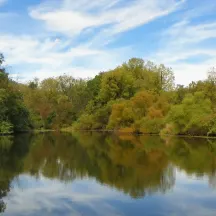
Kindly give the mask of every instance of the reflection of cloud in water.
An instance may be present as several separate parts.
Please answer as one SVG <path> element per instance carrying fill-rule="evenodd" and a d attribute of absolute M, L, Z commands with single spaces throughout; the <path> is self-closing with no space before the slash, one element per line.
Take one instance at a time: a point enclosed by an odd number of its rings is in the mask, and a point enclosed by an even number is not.
<path fill-rule="evenodd" d="M 176 173 L 176 177 L 177 181 L 172 193 L 166 196 L 166 198 L 161 196 L 161 199 L 164 199 L 164 206 L 163 213 L 167 212 L 167 209 L 170 209 L 171 215 L 175 215 L 179 216 L 182 215 L 189 216 L 193 215 L 200 216 L 216 216 L 216 191 L 212 191 L 207 184 L 208 180 L 207 175 L 199 178 L 194 175 L 189 176 L 184 172 L 178 170 Z M 167 214 L 160 214 L 165 216 Z"/>
<path fill-rule="evenodd" d="M 9 195 L 5 201 L 8 207 L 5 215 L 74 215 L 83 215 L 82 212 L 89 215 L 121 215 L 118 210 L 113 207 L 107 202 L 109 199 L 113 201 L 116 200 L 124 200 L 126 199 L 124 195 L 113 190 L 102 186 L 98 184 L 94 181 L 89 180 L 75 181 L 71 184 L 64 184 L 59 181 L 51 181 L 45 178 L 41 178 L 40 180 L 36 180 L 28 176 L 20 176 L 19 181 L 19 186 L 18 188 L 14 182 L 14 188 L 9 194 Z"/>
<path fill-rule="evenodd" d="M 153 216 L 154 215 L 164 216 L 171 215 L 181 216 L 183 215 L 188 216 L 192 215 L 201 216 L 215 216 L 216 208 L 214 201 L 216 198 L 216 192 L 207 187 L 207 179 L 198 179 L 193 176 L 188 177 L 186 173 L 178 171 L 177 169 L 176 174 L 177 179 L 176 184 L 172 191 L 166 194 L 157 193 L 152 196 L 147 196 L 139 200 L 134 200 L 122 193 L 105 186 L 99 184 L 95 181 L 90 179 L 82 180 L 76 180 L 71 183 L 66 184 L 56 180 L 50 180 L 41 176 L 38 180 L 31 177 L 23 175 L 19 177 L 19 188 L 14 181 L 14 187 L 5 201 L 6 201 L 8 206 L 5 215 L 70 215 L 77 216 L 86 215 L 84 216 L 98 215 L 113 216 L 128 215 L 132 216 L 147 215 Z"/>
<path fill-rule="evenodd" d="M 145 198 L 138 200 L 134 200 L 129 197 L 106 186 L 102 186 L 95 181 L 90 179 L 82 180 L 76 180 L 71 183 L 66 184 L 56 180 L 50 180 L 41 176 L 38 180 L 32 177 L 21 175 L 19 178 L 19 184 L 18 188 L 16 182 L 13 183 L 13 189 L 5 200 L 8 206 L 5 215 L 70 215 L 78 216 L 85 215 L 111 215 L 109 216 L 116 215 L 143 215 L 144 211 L 146 215 L 175 215 L 180 216 L 184 215 L 213 216 L 216 212 L 215 206 L 212 200 L 216 200 L 216 193 L 207 187 L 207 179 L 198 179 L 192 175 L 189 179 L 186 173 L 177 170 L 176 174 L 177 180 L 172 192 L 170 192 L 165 195 L 156 194 L 153 196 L 146 196 Z"/>

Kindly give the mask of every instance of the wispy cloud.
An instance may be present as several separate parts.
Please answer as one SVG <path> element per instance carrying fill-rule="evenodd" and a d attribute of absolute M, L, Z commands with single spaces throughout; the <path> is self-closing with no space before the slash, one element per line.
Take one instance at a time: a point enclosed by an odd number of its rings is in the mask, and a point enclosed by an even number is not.
<path fill-rule="evenodd" d="M 35 8 L 31 9 L 30 14 L 33 18 L 44 21 L 47 29 L 64 34 L 70 37 L 80 36 L 80 34 L 87 34 L 87 40 L 83 43 L 85 46 L 93 48 L 98 47 L 102 48 L 116 39 L 116 35 L 130 30 L 145 24 L 162 16 L 164 16 L 178 9 L 184 2 L 183 0 L 177 3 L 175 0 L 161 0 L 163 1 L 156 0 L 152 1 L 138 0 L 133 1 L 117 0 L 102 0 L 96 1 L 96 0 L 89 2 L 85 0 L 74 1 L 68 0 L 64 0 L 58 9 L 51 7 L 45 3 Z M 88 37 L 88 32 L 94 33 Z"/>
<path fill-rule="evenodd" d="M 108 29 L 113 34 L 114 34 L 126 31 L 149 22 L 161 16 L 168 14 L 177 9 L 180 4 L 185 1 L 181 1 L 177 4 L 175 0 L 156 0 L 152 1 L 136 0 L 132 1 L 102 0 L 94 0 L 90 2 L 85 0 L 77 0 L 73 1 L 65 0 L 59 4 L 59 8 L 53 7 L 48 6 L 47 3 L 38 6 L 30 10 L 30 15 L 35 19 L 41 20 L 45 22 L 47 28 L 53 31 L 60 32 L 72 36 L 81 32 L 88 28 L 100 27 L 104 29 Z M 118 6 L 118 3 L 123 5 Z"/>
<path fill-rule="evenodd" d="M 211 38 L 215 38 L 216 36 L 216 22 L 207 23 L 203 24 L 191 24 L 190 21 L 184 20 L 172 26 L 165 32 L 165 36 L 167 36 L 175 39 L 172 44 L 180 46 L 184 45 L 189 43 L 190 44 L 198 43 L 204 40 Z"/>
<path fill-rule="evenodd" d="M 43 78 L 50 76 L 55 76 L 65 73 L 70 74 L 76 77 L 91 77 L 100 72 L 114 67 L 118 65 L 132 57 L 141 57 L 161 63 L 173 67 L 176 77 L 177 83 L 187 84 L 194 79 L 205 79 L 208 68 L 214 65 L 216 61 L 215 57 L 216 43 L 216 18 L 213 13 L 216 8 L 216 2 L 213 0 L 207 0 L 208 4 L 204 3 L 200 0 L 154 0 L 150 1 L 144 0 L 135 0 L 131 1 L 125 0 L 64 0 L 60 1 L 56 0 L 46 0 L 42 3 L 37 5 L 26 5 L 25 18 L 19 19 L 25 22 L 25 27 L 21 30 L 19 25 L 19 34 L 16 34 L 16 24 L 19 14 L 9 19 L 4 19 L 4 31 L 0 29 L 0 49 L 6 56 L 8 64 L 12 66 L 12 73 L 18 74 L 26 80 L 30 79 L 36 76 Z M 10 29 L 7 33 L 7 21 L 10 20 Z M 13 34 L 11 31 L 12 20 L 14 20 L 14 29 Z M 210 40 L 214 40 L 211 46 L 208 45 Z M 162 29 L 160 20 L 164 21 Z M 153 39 L 149 39 L 150 35 L 154 35 Z M 1 16 L 6 17 L 5 12 Z M 0 0 L 0 4 L 5 1 Z M 133 32 L 133 36 L 129 35 Z M 123 42 L 125 38 L 127 42 Z"/>
<path fill-rule="evenodd" d="M 116 66 L 123 61 L 126 52 L 130 53 L 130 47 L 106 50 L 90 48 L 80 45 L 74 46 L 70 46 L 70 41 L 66 40 L 45 38 L 36 38 L 29 36 L 23 36 L 15 37 L 12 35 L 0 35 L 0 47 L 7 55 L 7 65 L 17 65 L 24 64 L 19 70 L 19 67 L 11 70 L 10 72 L 15 73 L 17 78 L 21 81 L 26 81 L 35 77 L 42 79 L 49 77 L 58 76 L 64 74 L 69 74 L 75 77 L 88 78 L 96 75 L 98 72 L 106 70 Z"/>
<path fill-rule="evenodd" d="M 181 21 L 177 22 L 161 33 L 160 47 L 156 53 L 157 54 L 151 57 L 156 61 L 170 66 L 174 69 L 178 83 L 187 84 L 193 80 L 202 80 L 207 78 L 207 71 L 210 67 L 215 65 L 216 59 L 216 47 L 214 42 L 210 42 L 213 44 L 209 47 L 206 42 L 210 40 L 216 40 L 216 20 L 208 21 L 199 21 L 198 23 L 196 19 L 202 16 L 207 12 L 206 7 L 202 11 L 199 7 L 198 10 L 199 14 L 195 13 L 194 9 L 184 17 Z"/>
<path fill-rule="evenodd" d="M 103 70 L 111 69 L 131 57 L 134 52 L 131 44 L 124 45 L 108 48 L 107 45 L 117 37 L 115 36 L 146 24 L 158 18 L 169 14 L 178 9 L 184 2 L 184 0 L 179 1 L 173 0 L 156 0 L 152 1 L 140 0 L 129 1 L 125 0 L 95 0 L 91 1 L 83 0 L 65 0 L 61 1 L 45 1 L 41 4 L 34 6 L 28 6 L 28 18 L 41 23 L 41 31 L 36 34 L 26 34 L 24 29 L 22 34 L 16 35 L 8 33 L 0 34 L 0 48 L 6 55 L 8 64 L 14 66 L 15 74 L 19 74 L 27 80 L 36 76 L 43 78 L 50 76 L 56 76 L 66 72 L 76 77 L 91 77 Z"/>

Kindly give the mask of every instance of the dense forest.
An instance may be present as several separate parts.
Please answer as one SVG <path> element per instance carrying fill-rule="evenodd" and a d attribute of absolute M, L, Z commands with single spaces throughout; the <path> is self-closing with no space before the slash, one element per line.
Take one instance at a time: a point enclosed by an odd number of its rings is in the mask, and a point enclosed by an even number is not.
<path fill-rule="evenodd" d="M 198 135 L 216 135 L 216 77 L 210 75 L 206 80 L 191 83 L 187 86 L 175 85 L 175 80 L 173 70 L 162 65 L 157 65 L 149 61 L 145 62 L 143 59 L 133 58 L 112 70 L 101 72 L 92 79 L 76 79 L 67 75 L 47 79 L 40 81 L 37 78 L 25 84 L 13 81 L 8 75 L 4 66 L 4 57 L 0 54 L 0 133 L 10 133 L 14 132 L 38 129 L 55 129 L 70 128 L 78 130 L 113 130 L 121 132 L 159 134 Z M 186 76 L 183 71 L 181 76 Z"/>

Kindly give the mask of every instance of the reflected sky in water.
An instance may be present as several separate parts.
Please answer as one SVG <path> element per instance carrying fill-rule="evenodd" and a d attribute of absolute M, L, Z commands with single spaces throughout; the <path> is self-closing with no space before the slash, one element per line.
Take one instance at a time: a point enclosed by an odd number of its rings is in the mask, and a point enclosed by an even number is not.
<path fill-rule="evenodd" d="M 188 140 L 182 139 L 171 139 L 155 137 L 137 137 L 123 136 L 117 137 L 112 135 L 96 134 L 40 134 L 38 135 L 20 135 L 13 138 L 0 138 L 0 203 L 2 215 L 8 216 L 13 215 L 69 215 L 79 216 L 83 215 L 132 216 L 136 215 L 165 216 L 200 215 L 211 216 L 216 215 L 216 179 L 215 175 L 216 145 L 213 140 L 193 139 Z M 206 159 L 206 163 L 202 162 Z"/>

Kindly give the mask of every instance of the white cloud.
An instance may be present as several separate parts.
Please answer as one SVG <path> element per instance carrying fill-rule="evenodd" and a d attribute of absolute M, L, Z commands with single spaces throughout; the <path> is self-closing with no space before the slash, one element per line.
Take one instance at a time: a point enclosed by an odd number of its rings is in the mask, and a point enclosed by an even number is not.
<path fill-rule="evenodd" d="M 4 52 L 7 57 L 7 63 L 12 65 L 17 64 L 27 63 L 34 64 L 47 64 L 47 66 L 54 65 L 59 65 L 64 63 L 68 63 L 72 61 L 74 57 L 81 56 L 85 56 L 101 54 L 101 51 L 92 49 L 91 50 L 87 48 L 80 46 L 70 48 L 65 51 L 60 51 L 68 46 L 68 41 L 62 42 L 58 39 L 51 40 L 50 38 L 45 39 L 41 40 L 40 39 L 28 36 L 18 36 L 16 37 L 12 35 L 0 35 L 0 49 L 5 51 Z"/>
<path fill-rule="evenodd" d="M 33 77 L 39 77 L 40 79 L 44 79 L 50 77 L 55 77 L 64 74 L 70 75 L 76 78 L 91 78 L 97 75 L 101 71 L 106 71 L 107 69 L 111 69 L 115 67 L 120 63 L 124 61 L 129 58 L 124 59 L 124 52 L 130 48 L 117 49 L 116 52 L 114 48 L 113 50 L 100 51 L 94 55 L 93 50 L 82 50 L 82 48 L 77 48 L 77 52 L 74 48 L 73 56 L 66 53 L 62 53 L 60 57 L 58 54 L 47 60 L 50 60 L 50 64 L 45 62 L 46 63 L 40 63 L 41 67 L 35 70 L 30 73 L 27 71 L 23 73 L 20 72 L 19 81 L 24 81 L 24 82 L 29 80 Z M 76 60 L 80 55 L 80 60 L 83 64 L 80 66 L 72 66 L 76 64 Z M 87 55 L 89 51 L 89 53 L 93 53 L 88 55 Z"/>
<path fill-rule="evenodd" d="M 164 32 L 162 34 L 161 46 L 155 55 L 151 57 L 157 62 L 163 63 L 173 68 L 176 78 L 177 83 L 188 85 L 192 81 L 202 80 L 207 78 L 207 72 L 209 68 L 215 65 L 216 59 L 216 52 L 215 48 L 208 48 L 200 43 L 205 43 L 206 40 L 216 38 L 216 22 L 213 21 L 208 23 L 204 23 L 194 24 L 186 17 L 185 19 L 177 23 L 170 27 Z M 199 60 L 193 62 L 191 59 L 197 59 Z"/>
<path fill-rule="evenodd" d="M 209 23 L 205 24 L 200 24 L 194 25 L 190 24 L 190 22 L 186 20 L 185 20 L 176 24 L 169 29 L 165 34 L 165 36 L 170 36 L 173 38 L 175 38 L 175 44 L 179 44 L 177 45 L 179 46 L 183 45 L 187 43 L 193 44 L 191 43 L 197 43 L 210 38 L 215 38 L 216 36 L 216 22 Z"/>
<path fill-rule="evenodd" d="M 131 46 L 108 49 L 106 45 L 115 38 L 117 34 L 124 32 L 145 24 L 161 16 L 168 14 L 177 9 L 185 0 L 181 0 L 179 4 L 174 0 L 156 0 L 152 1 L 140 0 L 129 1 L 121 0 L 63 0 L 61 1 L 44 1 L 42 4 L 29 8 L 29 14 L 34 20 L 43 22 L 46 28 L 41 30 L 42 32 L 37 35 L 24 35 L 0 34 L 0 51 L 4 52 L 7 59 L 7 64 L 12 67 L 17 77 L 26 77 L 21 80 L 27 80 L 34 77 L 45 78 L 49 76 L 56 76 L 65 73 L 78 77 L 91 77 L 100 72 L 114 67 L 131 57 L 134 53 Z M 84 36 L 83 42 L 79 42 L 79 36 Z"/>
<path fill-rule="evenodd" d="M 45 21 L 48 29 L 54 31 L 59 32 L 66 33 L 70 35 L 75 35 L 79 33 L 84 29 L 88 27 L 92 27 L 100 25 L 104 23 L 102 20 L 98 19 L 97 18 L 86 14 L 80 14 L 79 12 L 61 11 L 48 12 L 43 14 L 38 11 L 32 11 L 31 14 L 32 17 L 38 19 Z"/>
<path fill-rule="evenodd" d="M 53 39 L 48 38 L 46 39 L 41 39 L 28 36 L 18 36 L 16 37 L 12 35 L 0 35 L 0 50 L 3 50 L 7 60 L 7 64 L 11 66 L 14 73 L 12 73 L 11 77 L 15 77 L 21 81 L 26 81 L 36 77 L 42 79 L 61 75 L 65 73 L 75 77 L 84 78 L 92 77 L 102 71 L 115 67 L 127 59 L 127 55 L 124 53 L 132 53 L 129 47 L 107 50 L 91 49 L 85 46 L 80 45 L 72 47 L 69 40 L 63 41 L 57 38 Z M 81 65 L 76 66 L 78 60 Z"/>
<path fill-rule="evenodd" d="M 156 0 L 152 1 L 140 0 L 136 0 L 128 2 L 122 1 L 123 6 L 119 7 L 114 7 L 121 1 L 114 0 L 94 0 L 90 1 L 82 0 L 64 0 L 60 5 L 58 9 L 50 7 L 45 4 L 40 5 L 37 7 L 30 10 L 30 15 L 35 19 L 44 21 L 48 29 L 54 31 L 63 33 L 72 36 L 78 34 L 84 30 L 88 28 L 99 27 L 106 29 L 105 33 L 110 32 L 109 34 L 114 34 L 123 32 L 139 26 L 149 22 L 157 18 L 168 14 L 177 9 L 177 7 L 183 3 L 183 0 L 178 3 L 174 0 Z M 105 26 L 109 24 L 109 27 Z"/>

